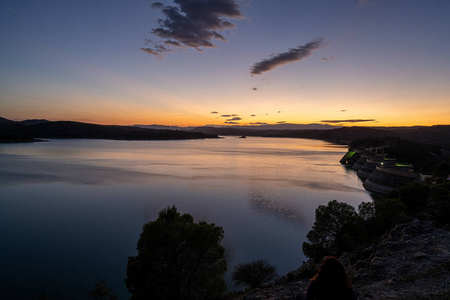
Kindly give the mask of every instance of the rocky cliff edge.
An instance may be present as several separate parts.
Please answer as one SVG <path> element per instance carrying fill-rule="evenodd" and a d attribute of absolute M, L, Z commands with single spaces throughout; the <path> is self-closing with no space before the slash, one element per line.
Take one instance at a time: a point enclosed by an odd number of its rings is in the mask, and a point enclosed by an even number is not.
<path fill-rule="evenodd" d="M 380 241 L 357 253 L 344 253 L 340 258 L 353 282 L 354 289 L 359 300 L 386 299 L 404 300 L 409 299 L 450 299 L 450 231 L 434 228 L 430 222 L 416 220 L 410 223 L 400 224 L 390 230 L 381 237 Z M 312 266 L 306 262 L 302 267 L 279 279 L 269 287 L 262 289 L 257 289 L 234 299 L 251 300 L 298 300 L 305 299 L 305 294 L 310 281 L 306 278 L 298 279 L 305 269 Z"/>

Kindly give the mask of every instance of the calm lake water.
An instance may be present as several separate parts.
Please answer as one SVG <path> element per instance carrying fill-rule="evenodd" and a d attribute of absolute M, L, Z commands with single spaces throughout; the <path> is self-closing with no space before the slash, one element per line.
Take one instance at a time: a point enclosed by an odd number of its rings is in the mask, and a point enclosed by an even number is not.
<path fill-rule="evenodd" d="M 278 274 L 282 275 L 298 267 L 305 259 L 301 247 L 314 221 L 315 208 L 334 199 L 356 206 L 371 199 L 354 172 L 346 169 L 338 163 L 347 147 L 316 140 L 249 137 L 245 139 L 227 137 L 223 139 L 172 141 L 52 140 L 48 142 L 24 144 L 0 144 L 0 299 L 33 299 L 38 294 L 45 293 L 48 299 L 86 299 L 95 282 L 104 280 L 122 300 L 130 298 L 125 285 L 127 258 L 136 254 L 136 244 L 144 223 L 156 219 L 158 211 L 174 204 L 180 212 L 192 214 L 195 221 L 205 220 L 223 227 L 225 234 L 223 242 L 230 272 L 236 264 L 264 258 L 277 267 Z"/>

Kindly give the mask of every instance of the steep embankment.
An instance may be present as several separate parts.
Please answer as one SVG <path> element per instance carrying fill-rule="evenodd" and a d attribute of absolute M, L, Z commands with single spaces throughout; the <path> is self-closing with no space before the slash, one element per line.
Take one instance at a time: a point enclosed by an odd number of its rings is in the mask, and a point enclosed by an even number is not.
<path fill-rule="evenodd" d="M 340 258 L 352 279 L 355 291 L 359 300 L 388 299 L 404 300 L 409 299 L 450 299 L 450 231 L 434 228 L 431 223 L 416 220 L 407 224 L 400 224 L 383 235 L 379 242 L 374 244 L 366 249 L 361 253 L 344 253 Z M 235 299 L 252 300 L 300 300 L 305 299 L 305 294 L 310 281 L 306 278 L 294 279 L 299 277 L 309 265 L 305 263 L 302 267 L 281 278 L 269 288 L 255 290 Z"/>

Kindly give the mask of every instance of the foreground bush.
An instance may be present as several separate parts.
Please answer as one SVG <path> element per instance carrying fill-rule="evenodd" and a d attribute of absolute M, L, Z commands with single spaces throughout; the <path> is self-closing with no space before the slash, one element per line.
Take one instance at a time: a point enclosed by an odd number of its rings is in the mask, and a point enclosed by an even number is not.
<path fill-rule="evenodd" d="M 258 260 L 256 261 L 237 265 L 234 269 L 232 275 L 232 279 L 235 284 L 241 286 L 245 286 L 249 287 L 254 288 L 260 287 L 274 280 L 277 276 L 276 272 L 276 268 L 264 260 Z"/>

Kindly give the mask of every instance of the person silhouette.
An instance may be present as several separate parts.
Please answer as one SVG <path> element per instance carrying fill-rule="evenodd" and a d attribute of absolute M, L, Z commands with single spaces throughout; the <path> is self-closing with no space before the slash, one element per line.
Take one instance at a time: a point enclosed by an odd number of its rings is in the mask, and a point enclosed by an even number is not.
<path fill-rule="evenodd" d="M 313 277 L 307 291 L 306 298 L 308 300 L 327 300 L 331 299 L 346 300 L 358 300 L 354 292 L 350 281 L 341 262 L 336 258 L 332 256 L 329 256 L 324 258 L 317 273 Z"/>

